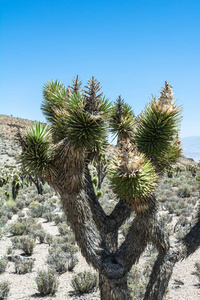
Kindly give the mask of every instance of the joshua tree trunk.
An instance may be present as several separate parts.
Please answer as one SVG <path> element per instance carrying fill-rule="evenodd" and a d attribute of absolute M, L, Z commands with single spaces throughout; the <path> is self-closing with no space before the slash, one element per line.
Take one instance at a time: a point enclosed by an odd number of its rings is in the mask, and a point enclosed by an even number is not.
<path fill-rule="evenodd" d="M 37 189 L 38 195 L 43 195 L 43 190 L 44 180 L 44 176 L 41 180 L 37 175 L 34 177 L 30 175 L 29 175 L 31 180 L 35 185 Z"/>
<path fill-rule="evenodd" d="M 99 283 L 100 295 L 101 299 L 112 300 L 129 300 L 131 299 L 129 291 L 127 284 L 127 275 L 122 278 L 115 279 L 110 279 L 110 280 L 103 275 L 100 274 L 99 279 Z"/>

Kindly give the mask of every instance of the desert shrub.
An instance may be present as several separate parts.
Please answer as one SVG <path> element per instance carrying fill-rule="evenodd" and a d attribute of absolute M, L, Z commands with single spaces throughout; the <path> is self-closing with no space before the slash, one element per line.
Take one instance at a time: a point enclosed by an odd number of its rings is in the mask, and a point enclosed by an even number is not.
<path fill-rule="evenodd" d="M 47 222 L 49 222 L 53 221 L 54 217 L 53 219 L 53 215 L 52 212 L 48 211 L 50 212 L 45 212 L 42 216 L 43 218 L 47 220 Z"/>
<path fill-rule="evenodd" d="M 31 272 L 32 272 L 32 271 L 34 264 L 34 260 L 30 259 L 25 259 L 17 258 L 16 260 L 15 258 L 14 265 L 15 269 L 15 273 L 20 274 L 25 274 Z"/>
<path fill-rule="evenodd" d="M 68 256 L 67 263 L 67 267 L 68 271 L 72 271 L 77 264 L 78 263 L 78 259 L 77 256 L 73 255 L 75 254 L 71 254 Z"/>
<path fill-rule="evenodd" d="M 7 214 L 6 215 L 9 220 L 12 219 L 13 214 L 12 211 L 7 211 Z"/>
<path fill-rule="evenodd" d="M 47 259 L 47 263 L 52 267 L 60 274 L 61 274 L 67 271 L 68 267 L 67 255 L 59 248 L 58 249 L 52 248 L 50 249 L 49 250 L 49 254 Z"/>
<path fill-rule="evenodd" d="M 0 300 L 4 300 L 8 298 L 9 293 L 10 289 L 10 283 L 7 281 L 3 281 L 1 282 L 0 283 Z"/>
<path fill-rule="evenodd" d="M 10 207 L 10 211 L 11 210 L 13 214 L 17 214 L 19 211 L 18 207 L 15 205 L 11 205 Z"/>
<path fill-rule="evenodd" d="M 4 272 L 5 272 L 8 262 L 9 261 L 5 258 L 0 258 L 0 274 Z"/>
<path fill-rule="evenodd" d="M 43 230 L 37 230 L 34 235 L 37 239 L 38 237 L 38 239 L 40 243 L 44 243 L 46 235 L 46 232 Z"/>
<path fill-rule="evenodd" d="M 7 248 L 6 254 L 7 252 L 7 255 L 10 255 L 14 253 L 14 251 L 13 247 L 9 246 Z"/>
<path fill-rule="evenodd" d="M 97 275 L 88 271 L 83 271 L 85 272 L 81 272 L 73 276 L 71 283 L 72 286 L 77 294 L 91 293 L 92 292 L 97 288 L 98 281 L 97 279 Z"/>
<path fill-rule="evenodd" d="M 2 227 L 6 225 L 4 224 L 6 224 L 8 220 L 7 216 L 2 216 L 0 220 L 0 226 Z"/>
<path fill-rule="evenodd" d="M 23 237 L 21 237 L 20 240 L 20 249 L 22 249 L 25 253 L 27 255 L 32 255 L 33 251 L 35 247 L 35 241 L 34 239 L 27 236 Z"/>
<path fill-rule="evenodd" d="M 20 249 L 20 245 L 21 241 L 20 243 L 20 237 L 18 236 L 13 236 L 15 237 L 11 238 L 12 246 L 13 249 Z"/>
<path fill-rule="evenodd" d="M 131 270 L 128 275 L 128 285 L 130 292 L 132 298 L 131 299 L 135 300 L 142 299 L 144 295 L 145 291 L 145 281 L 144 277 L 142 273 L 139 269 L 138 267 L 134 266 Z"/>
<path fill-rule="evenodd" d="M 35 196 L 34 200 L 37 202 L 41 203 L 45 202 L 45 197 L 46 196 L 42 195 L 39 194 Z"/>
<path fill-rule="evenodd" d="M 17 200 L 16 205 L 17 208 L 21 210 L 22 209 L 25 207 L 25 204 L 23 200 Z"/>
<path fill-rule="evenodd" d="M 196 177 L 195 177 L 197 181 L 199 181 L 200 183 L 200 175 L 196 175 Z"/>
<path fill-rule="evenodd" d="M 191 195 L 191 190 L 189 186 L 187 185 L 184 186 L 179 188 L 178 192 L 178 196 L 182 197 L 183 198 L 190 197 Z"/>
<path fill-rule="evenodd" d="M 1 219 L 4 215 L 5 218 L 5 216 L 9 219 L 11 219 L 13 215 L 12 211 L 11 211 L 9 206 L 2 206 L 0 209 L 0 217 Z"/>
<path fill-rule="evenodd" d="M 19 211 L 18 216 L 21 218 L 25 217 L 25 213 L 21 211 Z"/>
<path fill-rule="evenodd" d="M 59 245 L 62 251 L 65 252 L 69 253 L 69 252 L 73 254 L 77 253 L 78 251 L 78 247 L 75 245 L 69 242 L 64 242 L 66 243 L 63 243 Z"/>
<path fill-rule="evenodd" d="M 38 271 L 37 274 L 36 281 L 37 287 L 41 295 L 45 295 L 43 296 L 49 295 L 53 295 L 57 292 L 58 286 L 58 280 L 57 276 L 56 271 L 52 269 L 48 269 L 47 271 L 43 270 Z"/>
<path fill-rule="evenodd" d="M 59 224 L 58 225 L 58 230 L 61 235 L 70 235 L 71 233 L 71 232 L 67 225 L 62 223 L 61 223 Z"/>
<path fill-rule="evenodd" d="M 11 224 L 9 228 L 10 233 L 15 236 L 18 235 L 23 235 L 25 233 L 26 229 L 26 225 L 18 221 L 15 221 L 17 222 Z"/>
<path fill-rule="evenodd" d="M 37 231 L 42 229 L 42 227 L 41 223 L 37 223 L 36 219 L 31 217 L 27 218 L 18 218 L 18 221 L 23 224 L 24 224 L 25 228 L 26 228 L 25 233 L 26 234 L 30 234 L 35 237 L 35 234 Z"/>
<path fill-rule="evenodd" d="M 48 232 L 45 237 L 45 241 L 49 246 L 53 243 L 54 239 L 53 235 L 49 234 Z"/>
<path fill-rule="evenodd" d="M 63 222 L 62 217 L 61 216 L 57 214 L 58 215 L 55 215 L 53 219 L 56 225 L 58 225 L 58 224 Z"/>
<path fill-rule="evenodd" d="M 196 272 L 194 273 L 197 277 L 199 281 L 199 288 L 200 286 L 200 262 L 196 262 L 195 265 Z"/>
<path fill-rule="evenodd" d="M 174 228 L 175 237 L 178 239 L 181 239 L 188 233 L 192 226 L 191 222 L 185 217 L 181 215 L 179 219 L 175 225 Z"/>
<path fill-rule="evenodd" d="M 36 218 L 42 217 L 43 211 L 43 205 L 37 202 L 32 202 L 29 206 L 29 211 L 28 213 L 31 217 Z"/>

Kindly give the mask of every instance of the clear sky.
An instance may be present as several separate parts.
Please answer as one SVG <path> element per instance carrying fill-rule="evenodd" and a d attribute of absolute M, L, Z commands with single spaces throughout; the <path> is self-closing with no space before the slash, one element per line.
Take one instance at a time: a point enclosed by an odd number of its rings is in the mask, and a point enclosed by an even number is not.
<path fill-rule="evenodd" d="M 120 93 L 123 99 L 133 107 L 135 114 L 139 114 L 149 100 L 150 95 L 158 96 L 161 88 L 166 80 L 174 86 L 174 95 L 180 105 L 184 106 L 181 137 L 200 135 L 200 0 L 171 0 L 167 1 L 143 0 L 81 0 L 0 0 L 0 114 L 4 114 L 27 119 L 45 121 L 40 109 L 42 98 L 42 87 L 47 80 L 57 79 L 63 82 L 66 86 L 71 83 L 71 79 L 78 74 L 85 85 L 88 79 L 93 75 L 100 81 L 103 88 L 104 95 L 114 102 Z"/>

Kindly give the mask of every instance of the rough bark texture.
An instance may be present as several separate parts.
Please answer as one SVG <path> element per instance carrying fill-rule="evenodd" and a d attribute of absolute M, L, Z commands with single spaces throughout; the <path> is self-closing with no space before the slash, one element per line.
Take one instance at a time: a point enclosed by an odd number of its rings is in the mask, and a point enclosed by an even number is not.
<path fill-rule="evenodd" d="M 125 240 L 119 248 L 118 245 L 118 233 L 119 227 L 131 216 L 131 209 L 122 198 L 121 198 L 110 215 L 106 215 L 97 198 L 94 191 L 88 167 L 88 162 L 86 162 L 84 168 L 77 168 L 77 176 L 81 184 L 76 186 L 76 188 L 71 188 L 72 176 L 68 182 L 68 186 L 63 184 L 64 180 L 63 174 L 67 175 L 68 171 L 71 177 L 72 172 L 71 168 L 65 166 L 62 174 L 58 176 L 59 180 L 54 184 L 61 195 L 61 201 L 69 223 L 75 235 L 76 240 L 84 257 L 99 273 L 99 287 L 102 300 L 129 300 L 130 296 L 127 284 L 127 275 L 131 268 L 139 259 L 146 247 L 148 243 L 152 243 L 157 249 L 159 253 L 151 274 L 144 299 L 147 300 L 159 300 L 163 299 L 165 293 L 175 264 L 178 260 L 185 258 L 196 250 L 200 246 L 200 242 L 198 238 L 200 235 L 200 227 L 198 222 L 188 234 L 172 251 L 170 247 L 168 237 L 159 225 L 156 213 L 156 200 L 153 199 L 146 212 L 136 216 L 133 220 Z"/>
<path fill-rule="evenodd" d="M 177 262 L 188 257 L 188 256 L 192 254 L 199 248 L 200 244 L 200 225 L 198 221 L 180 242 L 176 244 L 176 246 L 165 253 L 159 254 L 155 262 L 146 291 L 145 295 L 144 300 L 162 300 L 166 292 L 168 285 L 170 279 L 173 271 L 173 269 L 176 263 Z"/>
<path fill-rule="evenodd" d="M 114 280 L 108 280 L 105 276 L 100 274 L 99 279 L 99 283 L 100 293 L 101 299 L 112 300 L 129 300 L 131 299 L 127 284 L 127 276 Z"/>

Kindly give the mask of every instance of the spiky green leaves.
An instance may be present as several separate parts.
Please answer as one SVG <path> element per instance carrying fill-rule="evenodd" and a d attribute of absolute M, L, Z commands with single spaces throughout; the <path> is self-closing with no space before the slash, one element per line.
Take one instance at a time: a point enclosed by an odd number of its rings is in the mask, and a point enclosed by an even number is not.
<path fill-rule="evenodd" d="M 43 88 L 43 96 L 44 98 L 42 102 L 41 109 L 47 120 L 51 123 L 53 123 L 55 115 L 55 111 L 58 110 L 65 109 L 67 100 L 66 102 L 68 96 L 68 92 L 67 91 L 62 83 L 56 80 L 54 82 L 52 79 L 52 82 L 49 81 L 45 83 L 45 84 Z"/>
<path fill-rule="evenodd" d="M 22 152 L 20 156 L 20 161 L 23 166 L 28 173 L 32 173 L 36 174 L 40 176 L 44 175 L 48 169 L 51 163 L 52 158 L 51 135 L 47 125 L 45 125 L 40 123 L 36 123 L 35 126 L 34 126 L 27 130 L 23 137 L 24 141 L 24 147 Z"/>
<path fill-rule="evenodd" d="M 172 104 L 167 107 L 163 107 L 160 103 L 156 103 L 155 98 L 153 100 L 140 117 L 140 121 L 138 126 L 136 130 L 135 139 L 136 144 L 140 152 L 144 153 L 150 158 L 156 158 L 160 159 L 165 153 L 165 152 L 169 150 L 172 140 L 173 142 L 174 137 L 178 130 L 181 118 L 180 115 L 180 111 L 181 111 L 180 107 L 176 107 Z"/>
<path fill-rule="evenodd" d="M 115 158 L 111 166 L 110 174 L 110 178 L 114 189 L 117 194 L 120 198 L 125 198 L 127 202 L 134 205 L 137 212 L 139 207 L 139 206 L 144 207 L 144 203 L 150 199 L 154 191 L 156 183 L 157 177 L 153 167 L 150 161 L 146 160 L 142 155 L 138 154 L 129 141 L 127 141 L 122 143 L 119 155 Z"/>
<path fill-rule="evenodd" d="M 124 102 L 125 101 L 121 99 L 121 96 L 119 96 L 111 110 L 109 125 L 110 125 L 111 131 L 115 136 L 118 136 L 118 142 L 126 138 L 132 138 L 133 134 L 133 129 L 135 122 L 135 120 L 133 112 L 130 106 Z"/>
<path fill-rule="evenodd" d="M 67 137 L 72 143 L 75 147 L 79 148 L 90 149 L 95 148 L 99 148 L 101 144 L 103 144 L 106 138 L 106 130 L 107 132 L 106 123 L 106 110 L 108 105 L 102 100 L 99 104 L 101 111 L 96 114 L 91 114 L 87 111 L 84 108 L 81 104 L 74 103 L 74 99 L 71 97 L 68 106 L 66 118 L 67 130 Z M 101 108 L 105 106 L 105 110 Z"/>

